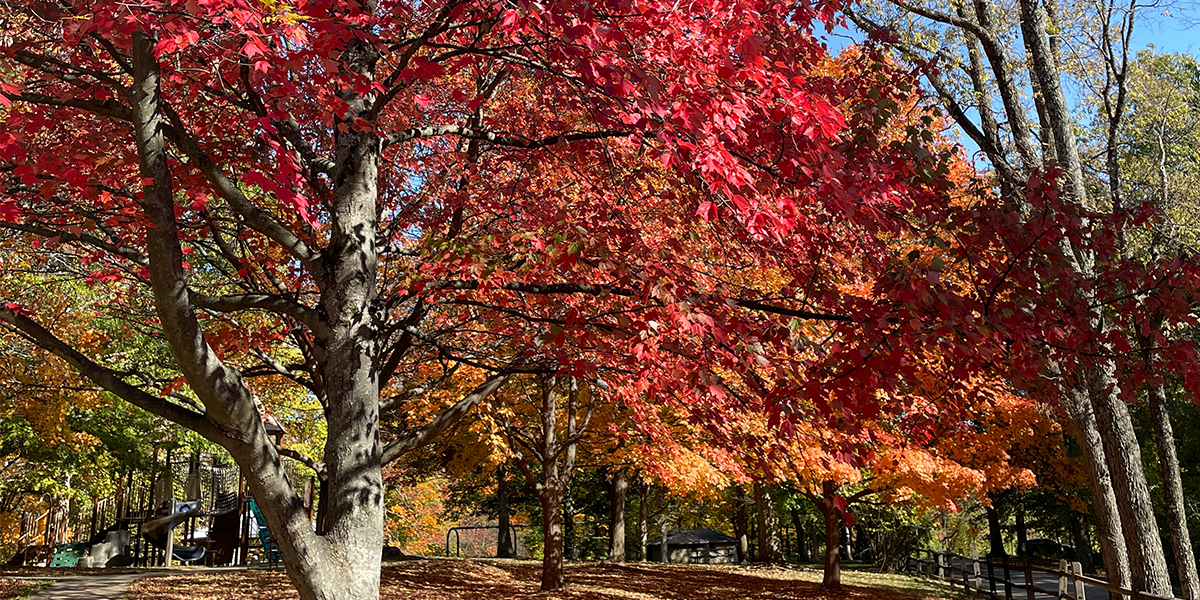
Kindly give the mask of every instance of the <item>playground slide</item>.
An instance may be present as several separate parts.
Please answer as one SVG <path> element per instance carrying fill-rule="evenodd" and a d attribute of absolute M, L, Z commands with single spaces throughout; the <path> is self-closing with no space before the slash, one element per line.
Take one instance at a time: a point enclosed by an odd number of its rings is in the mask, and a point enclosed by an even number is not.
<path fill-rule="evenodd" d="M 278 547 L 271 536 L 264 516 L 254 500 L 250 500 L 249 505 L 258 527 L 258 533 L 265 557 L 273 566 L 281 561 L 281 555 Z"/>
<path fill-rule="evenodd" d="M 239 498 L 238 492 L 225 492 L 217 496 L 214 510 L 211 514 L 213 518 L 208 533 L 208 565 L 219 566 L 231 564 L 235 552 L 239 545 L 241 535 L 241 516 L 237 510 Z"/>
<path fill-rule="evenodd" d="M 174 513 L 145 522 L 142 526 L 142 534 L 144 538 L 157 548 L 165 550 L 167 537 L 179 523 L 198 515 L 201 511 L 200 501 L 177 502 Z M 193 562 L 202 559 L 206 551 L 204 546 L 173 546 L 172 557 L 182 562 Z"/>

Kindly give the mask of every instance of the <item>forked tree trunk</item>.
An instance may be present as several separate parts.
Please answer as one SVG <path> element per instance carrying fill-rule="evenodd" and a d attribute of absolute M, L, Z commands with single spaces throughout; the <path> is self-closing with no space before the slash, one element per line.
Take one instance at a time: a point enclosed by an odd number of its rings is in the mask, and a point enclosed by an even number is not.
<path fill-rule="evenodd" d="M 1102 440 L 1091 404 L 1085 391 L 1074 388 L 1063 398 L 1063 406 L 1081 450 L 1081 458 L 1092 495 L 1099 542 L 1106 578 L 1112 583 L 1128 589 L 1131 581 L 1129 559 L 1115 494 Z"/>
<path fill-rule="evenodd" d="M 1200 585 L 1188 527 L 1179 465 L 1172 425 L 1166 404 L 1167 398 L 1164 387 L 1160 384 L 1151 387 L 1148 394 L 1162 479 L 1167 520 L 1170 528 L 1173 551 L 1184 600 L 1197 600 L 1200 596 Z"/>
<path fill-rule="evenodd" d="M 1098 428 L 1110 474 L 1130 568 L 1130 583 L 1136 590 L 1167 596 L 1172 593 L 1164 554 L 1141 461 L 1141 455 L 1128 410 L 1118 393 L 1118 384 L 1111 362 L 1101 361 L 1095 364 L 1086 364 L 1076 368 L 1074 385 L 1085 385 Z M 1065 99 L 1044 7 L 1035 0 L 1019 0 L 1023 36 L 1033 74 L 1039 84 L 1044 98 L 1047 120 L 1052 130 L 1056 156 L 1066 175 L 1068 193 L 1086 208 L 1090 205 L 1070 108 Z M 1085 277 L 1095 277 L 1095 255 L 1086 251 L 1078 254 L 1073 266 Z M 1091 316 L 1091 332 L 1101 336 L 1110 326 L 1099 312 Z M 1094 292 L 1082 289 L 1077 291 L 1091 305 L 1095 304 Z"/>
<path fill-rule="evenodd" d="M 626 550 L 625 545 L 625 518 L 626 494 L 629 484 L 625 468 L 618 468 L 613 472 L 610 493 L 609 552 L 607 562 L 614 563 L 624 563 Z"/>
<path fill-rule="evenodd" d="M 158 316 L 175 361 L 207 410 L 201 420 L 185 413 L 179 422 L 225 447 L 238 463 L 282 553 L 287 573 L 303 600 L 376 600 L 379 593 L 379 570 L 383 533 L 381 450 L 377 427 L 379 402 L 378 373 L 373 362 L 375 333 L 370 308 L 374 302 L 377 258 L 374 237 L 361 232 L 374 230 L 379 139 L 370 132 L 346 132 L 336 135 L 336 181 L 347 183 L 336 186 L 332 194 L 329 253 L 323 263 L 321 305 L 328 317 L 317 337 L 316 359 L 325 381 L 328 433 L 324 454 L 328 480 L 326 535 L 318 536 L 312 529 L 303 502 L 291 486 L 240 373 L 226 366 L 208 343 L 191 304 L 175 212 L 175 190 L 164 138 L 168 115 L 159 90 L 159 66 L 153 51 L 155 40 L 138 31 L 132 39 L 132 84 L 128 96 L 133 108 L 133 126 L 144 186 L 142 203 L 151 225 L 146 232 L 149 273 Z M 375 52 L 363 44 L 350 43 L 341 57 L 346 69 L 370 76 Z M 353 117 L 370 108 L 367 100 L 353 93 L 346 93 L 347 115 Z M 203 154 L 176 128 L 182 152 L 197 158 Z M 223 193 L 238 202 L 240 192 L 231 182 Z M 213 167 L 206 157 L 195 160 L 201 170 Z"/>
<path fill-rule="evenodd" d="M 564 435 L 560 438 L 558 428 L 559 399 L 557 389 L 557 376 L 547 376 L 541 382 L 542 405 L 539 412 L 540 434 L 538 456 L 540 463 L 540 476 L 533 471 L 527 458 L 521 453 L 513 430 L 508 426 L 509 446 L 514 452 L 514 459 L 529 484 L 537 491 L 543 512 L 544 548 L 541 591 L 553 591 L 561 588 L 564 583 L 564 551 L 563 516 L 573 514 L 565 505 L 569 482 L 575 464 L 579 434 L 590 420 L 591 410 L 587 410 L 581 425 L 577 418 L 580 392 L 577 381 L 572 377 L 566 399 L 566 425 Z M 534 437 L 525 433 L 526 438 Z"/>
<path fill-rule="evenodd" d="M 776 563 L 781 562 L 780 553 L 780 544 L 776 524 L 776 520 L 773 503 L 769 491 L 769 486 L 759 483 L 754 483 L 755 502 L 757 512 L 758 550 L 757 562 L 764 563 Z"/>

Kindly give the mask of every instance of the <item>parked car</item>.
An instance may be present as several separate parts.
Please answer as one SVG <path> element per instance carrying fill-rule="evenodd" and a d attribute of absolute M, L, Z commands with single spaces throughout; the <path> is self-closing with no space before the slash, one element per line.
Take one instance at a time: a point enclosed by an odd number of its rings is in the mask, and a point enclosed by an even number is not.
<path fill-rule="evenodd" d="M 1075 549 L 1069 545 L 1061 544 L 1055 540 L 1045 539 L 1032 539 L 1027 541 L 1027 553 L 1031 558 L 1076 560 L 1076 556 Z"/>

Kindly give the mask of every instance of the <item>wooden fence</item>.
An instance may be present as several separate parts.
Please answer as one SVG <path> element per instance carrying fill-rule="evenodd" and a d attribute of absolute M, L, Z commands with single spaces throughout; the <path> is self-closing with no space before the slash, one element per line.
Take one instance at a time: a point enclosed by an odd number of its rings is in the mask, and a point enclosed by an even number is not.
<path fill-rule="evenodd" d="M 1122 600 L 1178 600 L 1171 596 L 1162 596 L 1124 588 L 1100 579 L 1084 575 L 1080 563 L 1060 560 L 1058 570 L 1035 565 L 1027 557 L 1011 560 L 1007 557 L 999 559 L 968 557 L 953 553 L 921 550 L 908 560 L 906 567 L 909 572 L 942 581 L 969 594 L 988 596 L 994 599 L 1019 600 L 1041 600 L 1048 597 L 1064 600 Z M 1038 586 L 1036 573 L 1047 574 L 1040 585 L 1047 586 L 1052 578 L 1057 580 L 1056 590 Z M 1107 595 L 1092 589 L 1090 598 L 1084 585 L 1107 590 Z"/>

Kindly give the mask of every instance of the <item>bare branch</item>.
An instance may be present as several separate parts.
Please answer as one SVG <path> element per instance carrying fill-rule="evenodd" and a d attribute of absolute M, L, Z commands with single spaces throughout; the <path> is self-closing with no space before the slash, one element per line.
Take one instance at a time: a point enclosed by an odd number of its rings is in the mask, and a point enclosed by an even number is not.
<path fill-rule="evenodd" d="M 315 331 L 323 326 L 318 312 L 284 296 L 272 294 L 240 294 L 216 296 L 201 294 L 189 289 L 189 296 L 193 305 L 199 308 L 224 313 L 229 313 L 250 310 L 264 310 L 294 318 Z"/>

